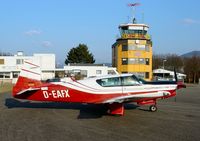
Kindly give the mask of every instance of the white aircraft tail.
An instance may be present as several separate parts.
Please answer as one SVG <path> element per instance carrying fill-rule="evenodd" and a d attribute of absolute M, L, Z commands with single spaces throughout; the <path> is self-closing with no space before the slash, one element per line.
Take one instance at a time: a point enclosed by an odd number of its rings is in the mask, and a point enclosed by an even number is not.
<path fill-rule="evenodd" d="M 24 66 L 22 68 L 19 76 L 23 77 L 37 80 L 41 81 L 41 71 L 40 66 L 35 63 L 33 63 L 29 61 L 24 61 Z"/>

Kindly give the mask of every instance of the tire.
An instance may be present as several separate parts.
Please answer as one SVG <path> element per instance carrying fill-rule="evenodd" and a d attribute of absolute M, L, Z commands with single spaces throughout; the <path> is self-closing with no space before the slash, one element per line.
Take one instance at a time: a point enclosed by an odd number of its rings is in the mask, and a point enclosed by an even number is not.
<path fill-rule="evenodd" d="M 152 112 L 156 112 L 157 110 L 157 106 L 155 105 L 151 105 L 149 108 L 150 111 Z"/>

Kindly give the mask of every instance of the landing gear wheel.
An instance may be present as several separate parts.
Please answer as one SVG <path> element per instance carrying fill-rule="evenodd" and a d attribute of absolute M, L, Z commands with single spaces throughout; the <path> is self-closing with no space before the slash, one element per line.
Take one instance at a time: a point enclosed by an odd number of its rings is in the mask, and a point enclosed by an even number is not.
<path fill-rule="evenodd" d="M 155 105 L 151 105 L 149 108 L 150 111 L 153 112 L 157 111 L 157 106 Z"/>

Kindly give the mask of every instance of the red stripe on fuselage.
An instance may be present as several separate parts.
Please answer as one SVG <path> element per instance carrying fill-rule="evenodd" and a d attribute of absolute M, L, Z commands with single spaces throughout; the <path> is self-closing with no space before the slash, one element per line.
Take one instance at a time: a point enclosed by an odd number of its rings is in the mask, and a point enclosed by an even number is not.
<path fill-rule="evenodd" d="M 99 89 L 93 89 L 89 87 L 85 88 L 86 87 L 81 87 L 69 82 L 67 83 L 69 84 L 79 88 L 91 91 L 95 92 L 100 91 Z M 91 90 L 91 89 L 92 89 L 93 90 Z M 94 91 L 95 90 L 97 91 Z"/>
<path fill-rule="evenodd" d="M 73 81 L 83 86 L 94 90 L 99 90 L 94 88 L 93 88 L 83 84 L 77 81 Z"/>

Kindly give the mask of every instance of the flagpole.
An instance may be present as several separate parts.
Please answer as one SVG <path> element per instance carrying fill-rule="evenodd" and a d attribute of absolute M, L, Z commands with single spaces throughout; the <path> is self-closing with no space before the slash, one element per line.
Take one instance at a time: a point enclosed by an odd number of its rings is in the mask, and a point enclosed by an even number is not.
<path fill-rule="evenodd" d="M 132 6 L 132 21 L 130 22 L 134 23 L 135 15 L 135 6 Z"/>

